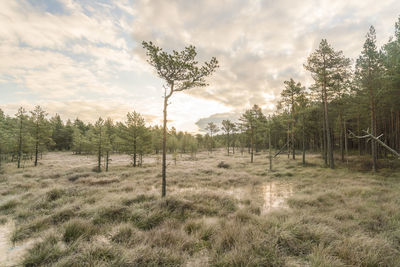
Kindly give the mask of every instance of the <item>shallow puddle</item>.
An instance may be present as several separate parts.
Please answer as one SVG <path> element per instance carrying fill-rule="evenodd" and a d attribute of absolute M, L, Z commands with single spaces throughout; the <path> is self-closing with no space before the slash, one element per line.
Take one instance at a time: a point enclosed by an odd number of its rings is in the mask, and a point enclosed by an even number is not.
<path fill-rule="evenodd" d="M 274 209 L 287 207 L 286 204 L 286 199 L 292 195 L 293 193 L 293 187 L 291 184 L 287 183 L 273 181 L 262 185 L 261 190 L 264 202 L 263 205 L 262 210 L 264 213 Z"/>
<path fill-rule="evenodd" d="M 235 198 L 239 201 L 250 200 L 255 200 L 261 207 L 261 212 L 266 213 L 272 210 L 287 207 L 286 200 L 289 197 L 293 194 L 293 187 L 291 183 L 279 181 L 273 181 L 259 185 L 251 187 L 250 186 L 225 189 L 221 188 L 208 188 L 208 189 L 192 187 L 186 187 L 182 188 L 174 187 L 171 190 L 173 195 L 178 195 L 188 193 L 213 193 L 221 196 L 226 195 Z M 243 204 L 239 204 L 239 206 L 244 206 Z"/>
<path fill-rule="evenodd" d="M 30 241 L 20 244 L 13 245 L 10 240 L 13 231 L 15 226 L 10 221 L 5 224 L 0 226 L 0 266 L 14 266 L 21 261 L 23 255 L 26 250 L 32 245 L 33 241 Z"/>

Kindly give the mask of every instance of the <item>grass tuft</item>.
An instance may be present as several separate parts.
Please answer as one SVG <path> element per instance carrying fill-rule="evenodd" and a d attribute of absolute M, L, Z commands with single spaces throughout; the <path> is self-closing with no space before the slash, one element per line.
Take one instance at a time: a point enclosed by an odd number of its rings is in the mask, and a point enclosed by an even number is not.
<path fill-rule="evenodd" d="M 75 241 L 81 238 L 85 239 L 89 239 L 98 232 L 98 230 L 95 226 L 88 222 L 83 220 L 75 219 L 74 220 L 69 222 L 66 224 L 63 236 L 63 241 L 67 243 L 70 243 Z"/>

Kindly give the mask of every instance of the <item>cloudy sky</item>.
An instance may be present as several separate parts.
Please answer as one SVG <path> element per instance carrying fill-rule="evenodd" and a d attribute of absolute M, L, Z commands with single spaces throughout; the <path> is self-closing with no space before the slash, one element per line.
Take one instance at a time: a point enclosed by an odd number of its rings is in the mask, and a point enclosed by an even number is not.
<path fill-rule="evenodd" d="M 162 112 L 162 82 L 148 65 L 141 44 L 142 39 L 152 41 L 167 50 L 180 50 L 191 43 L 197 47 L 199 59 L 204 61 L 215 55 L 220 63 L 220 67 L 213 77 L 208 80 L 210 87 L 196 88 L 173 96 L 169 108 L 170 124 L 181 130 L 196 132 L 198 127 L 211 120 L 219 121 L 225 118 L 237 118 L 240 113 L 254 104 L 260 105 L 266 113 L 274 111 L 284 81 L 292 77 L 306 85 L 311 83 L 309 76 L 302 67 L 307 57 L 318 45 L 322 37 L 328 39 L 335 49 L 342 50 L 350 58 L 358 57 L 369 25 L 375 25 L 380 46 L 394 33 L 394 24 L 400 14 L 400 0 L 318 1 L 205 0 L 201 1 L 175 0 L 101 0 L 0 0 L 0 108 L 11 116 L 21 105 L 29 110 L 39 103 L 52 115 L 59 113 L 63 119 L 78 117 L 86 121 L 93 121 L 100 116 L 122 121 L 128 111 L 137 110 L 152 124 L 160 123 Z"/>

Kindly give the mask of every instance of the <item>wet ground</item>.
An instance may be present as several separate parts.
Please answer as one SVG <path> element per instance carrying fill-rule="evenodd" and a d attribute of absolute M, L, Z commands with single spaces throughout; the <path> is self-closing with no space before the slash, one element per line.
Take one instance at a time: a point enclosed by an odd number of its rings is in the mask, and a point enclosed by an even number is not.
<path fill-rule="evenodd" d="M 0 267 L 8 267 L 15 266 L 21 260 L 24 253 L 33 243 L 32 240 L 19 244 L 12 244 L 10 240 L 11 240 L 11 236 L 15 227 L 14 223 L 8 222 L 0 226 Z"/>

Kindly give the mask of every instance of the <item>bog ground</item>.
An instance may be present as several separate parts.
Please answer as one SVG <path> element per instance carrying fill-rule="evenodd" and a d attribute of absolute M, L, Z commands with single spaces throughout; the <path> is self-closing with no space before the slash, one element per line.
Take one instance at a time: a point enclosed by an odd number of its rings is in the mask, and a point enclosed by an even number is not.
<path fill-rule="evenodd" d="M 212 153 L 201 152 L 194 158 L 189 155 L 178 156 L 176 164 L 168 158 L 167 198 L 161 199 L 160 157 L 145 157 L 143 167 L 132 168 L 128 156 L 113 154 L 109 172 L 93 173 L 96 157 L 73 155 L 69 152 L 47 153 L 36 169 L 28 161 L 22 169 L 17 169 L 13 163 L 9 163 L 0 177 L 0 266 L 43 266 L 142 266 L 146 265 L 187 266 L 400 266 L 400 172 L 391 165 L 372 176 L 363 159 L 350 158 L 349 164 L 340 165 L 335 171 L 323 167 L 319 155 L 307 156 L 308 164 L 302 167 L 301 160 L 288 160 L 286 156 L 279 156 L 274 161 L 274 171 L 268 171 L 266 154 L 256 154 L 255 162 L 251 164 L 248 154 L 237 153 L 228 157 L 223 149 Z M 225 163 L 223 167 L 217 167 L 221 160 Z"/>

